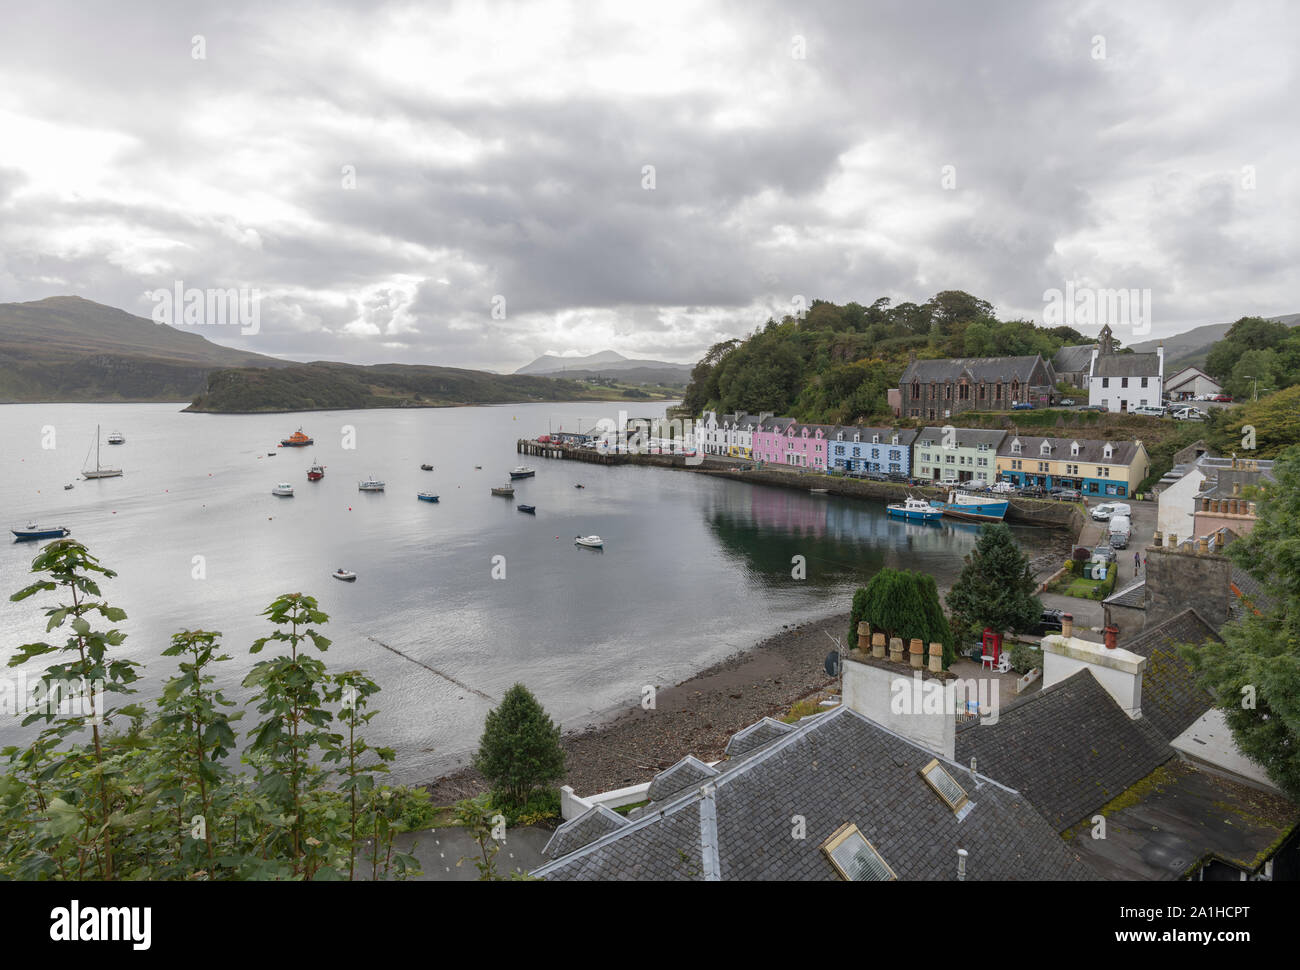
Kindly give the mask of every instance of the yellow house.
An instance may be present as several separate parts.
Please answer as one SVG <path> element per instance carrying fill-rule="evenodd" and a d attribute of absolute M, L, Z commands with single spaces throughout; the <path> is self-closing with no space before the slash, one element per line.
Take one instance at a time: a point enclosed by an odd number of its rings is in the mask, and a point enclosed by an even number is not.
<path fill-rule="evenodd" d="M 1142 441 L 1119 442 L 1042 437 L 1008 434 L 1001 444 L 996 457 L 997 478 L 1021 486 L 1065 487 L 1077 489 L 1086 496 L 1131 497 L 1139 485 L 1149 475 L 1150 461 Z"/>

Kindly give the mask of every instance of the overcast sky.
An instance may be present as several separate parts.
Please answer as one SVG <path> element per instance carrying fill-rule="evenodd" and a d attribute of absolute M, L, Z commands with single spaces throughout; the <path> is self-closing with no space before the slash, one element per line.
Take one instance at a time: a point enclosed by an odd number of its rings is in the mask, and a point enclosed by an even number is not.
<path fill-rule="evenodd" d="M 1043 320 L 1045 290 L 1066 285 L 1151 290 L 1153 338 L 1246 315 L 1300 312 L 1298 5 L 1287 3 L 970 3 L 604 3 L 226 3 L 222 4 L 4 2 L 0 27 L 0 303 L 71 293 L 149 316 L 156 287 L 244 287 L 261 291 L 261 332 L 243 339 L 226 327 L 202 331 L 219 342 L 292 358 L 433 363 L 510 370 L 541 354 L 617 350 L 626 355 L 693 362 L 715 341 L 744 334 L 797 299 L 921 301 L 940 289 L 963 289 L 993 302 L 999 315 Z"/>

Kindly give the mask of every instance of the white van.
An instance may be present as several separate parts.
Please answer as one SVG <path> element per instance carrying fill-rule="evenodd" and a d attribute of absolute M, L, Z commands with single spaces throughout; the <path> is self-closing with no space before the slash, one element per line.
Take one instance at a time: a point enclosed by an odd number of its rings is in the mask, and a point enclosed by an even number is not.
<path fill-rule="evenodd" d="M 1125 549 L 1131 535 L 1131 521 L 1128 515 L 1120 514 L 1111 515 L 1108 527 L 1108 540 L 1111 547 L 1115 549 Z"/>
<path fill-rule="evenodd" d="M 1106 521 L 1117 515 L 1131 516 L 1131 508 L 1128 504 L 1111 502 L 1097 505 L 1091 509 L 1091 517 L 1097 521 Z"/>

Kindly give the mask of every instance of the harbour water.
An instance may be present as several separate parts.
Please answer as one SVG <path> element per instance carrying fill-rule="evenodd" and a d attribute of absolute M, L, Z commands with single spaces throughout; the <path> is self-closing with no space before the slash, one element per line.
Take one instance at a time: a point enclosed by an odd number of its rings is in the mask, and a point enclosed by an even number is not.
<path fill-rule="evenodd" d="M 330 616 L 327 661 L 333 669 L 364 668 L 383 688 L 368 740 L 396 748 L 395 780 L 425 782 L 450 769 L 476 745 L 486 712 L 512 683 L 524 682 L 566 729 L 583 726 L 614 705 L 635 702 L 644 684 L 669 685 L 789 624 L 847 609 L 852 591 L 883 565 L 923 570 L 950 584 L 975 539 L 975 527 L 946 521 L 931 525 L 890 520 L 881 505 L 641 466 L 610 467 L 517 456 L 514 441 L 550 430 L 583 430 L 627 405 L 588 403 L 233 416 L 180 413 L 181 405 L 13 405 L 0 407 L 0 498 L 11 528 L 33 521 L 64 526 L 119 576 L 102 584 L 106 600 L 126 610 L 122 654 L 147 665 L 140 692 L 147 698 L 175 667 L 160 655 L 172 633 L 189 627 L 221 631 L 230 661 L 217 666 L 218 682 L 234 700 L 247 696 L 240 683 L 252 663 L 247 647 L 272 628 L 259 613 L 281 592 L 309 592 Z M 0 543 L 0 662 L 22 643 L 44 638 L 43 597 L 12 604 L 7 597 L 33 579 L 28 571 L 37 543 Z M 123 477 L 85 482 L 79 474 L 97 426 L 125 434 L 126 444 L 101 448 L 103 463 L 124 469 Z M 537 476 L 516 482 L 513 500 L 489 495 L 524 460 Z M 1014 530 L 1030 556 L 1046 551 L 1053 537 L 1040 529 Z M 2 717 L 0 746 L 26 736 L 15 717 Z M 303 449 L 275 447 L 300 426 L 316 443 Z M 575 535 L 602 535 L 604 551 L 574 546 Z M 383 493 L 359 492 L 357 482 L 372 476 L 387 482 Z M 662 416 L 664 404 L 629 407 L 634 416 Z M 330 579 L 339 566 L 359 574 L 355 584 Z M 314 460 L 327 467 L 321 482 L 305 478 Z M 279 481 L 294 485 L 292 499 L 271 495 Z M 417 501 L 420 490 L 440 494 L 438 504 Z M 517 512 L 519 502 L 537 506 L 535 516 Z M 806 578 L 796 578 L 798 556 L 806 563 Z"/>

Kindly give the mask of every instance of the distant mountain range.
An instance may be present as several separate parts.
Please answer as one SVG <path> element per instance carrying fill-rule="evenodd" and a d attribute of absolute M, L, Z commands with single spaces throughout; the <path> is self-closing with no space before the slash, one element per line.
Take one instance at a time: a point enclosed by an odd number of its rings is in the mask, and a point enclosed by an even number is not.
<path fill-rule="evenodd" d="M 283 368 L 290 363 L 273 357 L 219 346 L 195 332 L 186 332 L 75 296 L 59 296 L 33 302 L 0 304 L 0 402 L 169 401 L 189 400 L 206 386 L 207 374 L 220 367 Z"/>
<path fill-rule="evenodd" d="M 1165 351 L 1165 372 L 1171 375 L 1189 366 L 1203 367 L 1209 352 L 1213 345 L 1222 339 L 1232 326 L 1232 322 L 1201 326 L 1167 338 L 1150 340 L 1130 345 L 1131 349 L 1139 353 L 1154 352 L 1159 344 L 1163 344 Z M 1300 323 L 1300 312 L 1266 318 L 1294 326 Z"/>
<path fill-rule="evenodd" d="M 661 389 L 634 387 L 633 370 L 619 372 L 616 386 L 596 386 L 576 380 L 540 375 L 498 375 L 475 370 L 430 366 L 389 364 L 367 366 L 321 362 L 303 364 L 213 344 L 198 332 L 188 332 L 74 296 L 60 296 L 27 303 L 0 304 L 0 403 L 35 402 L 192 402 L 188 411 L 245 412 L 356 408 L 413 407 L 579 400 L 636 400 L 669 399 L 676 395 Z"/>
<path fill-rule="evenodd" d="M 586 356 L 567 356 L 545 355 L 518 369 L 515 374 L 540 376 L 559 375 L 572 379 L 587 379 L 598 376 L 613 377 L 623 382 L 682 385 L 688 382 L 693 365 L 643 359 L 629 359 L 611 349 Z"/>

